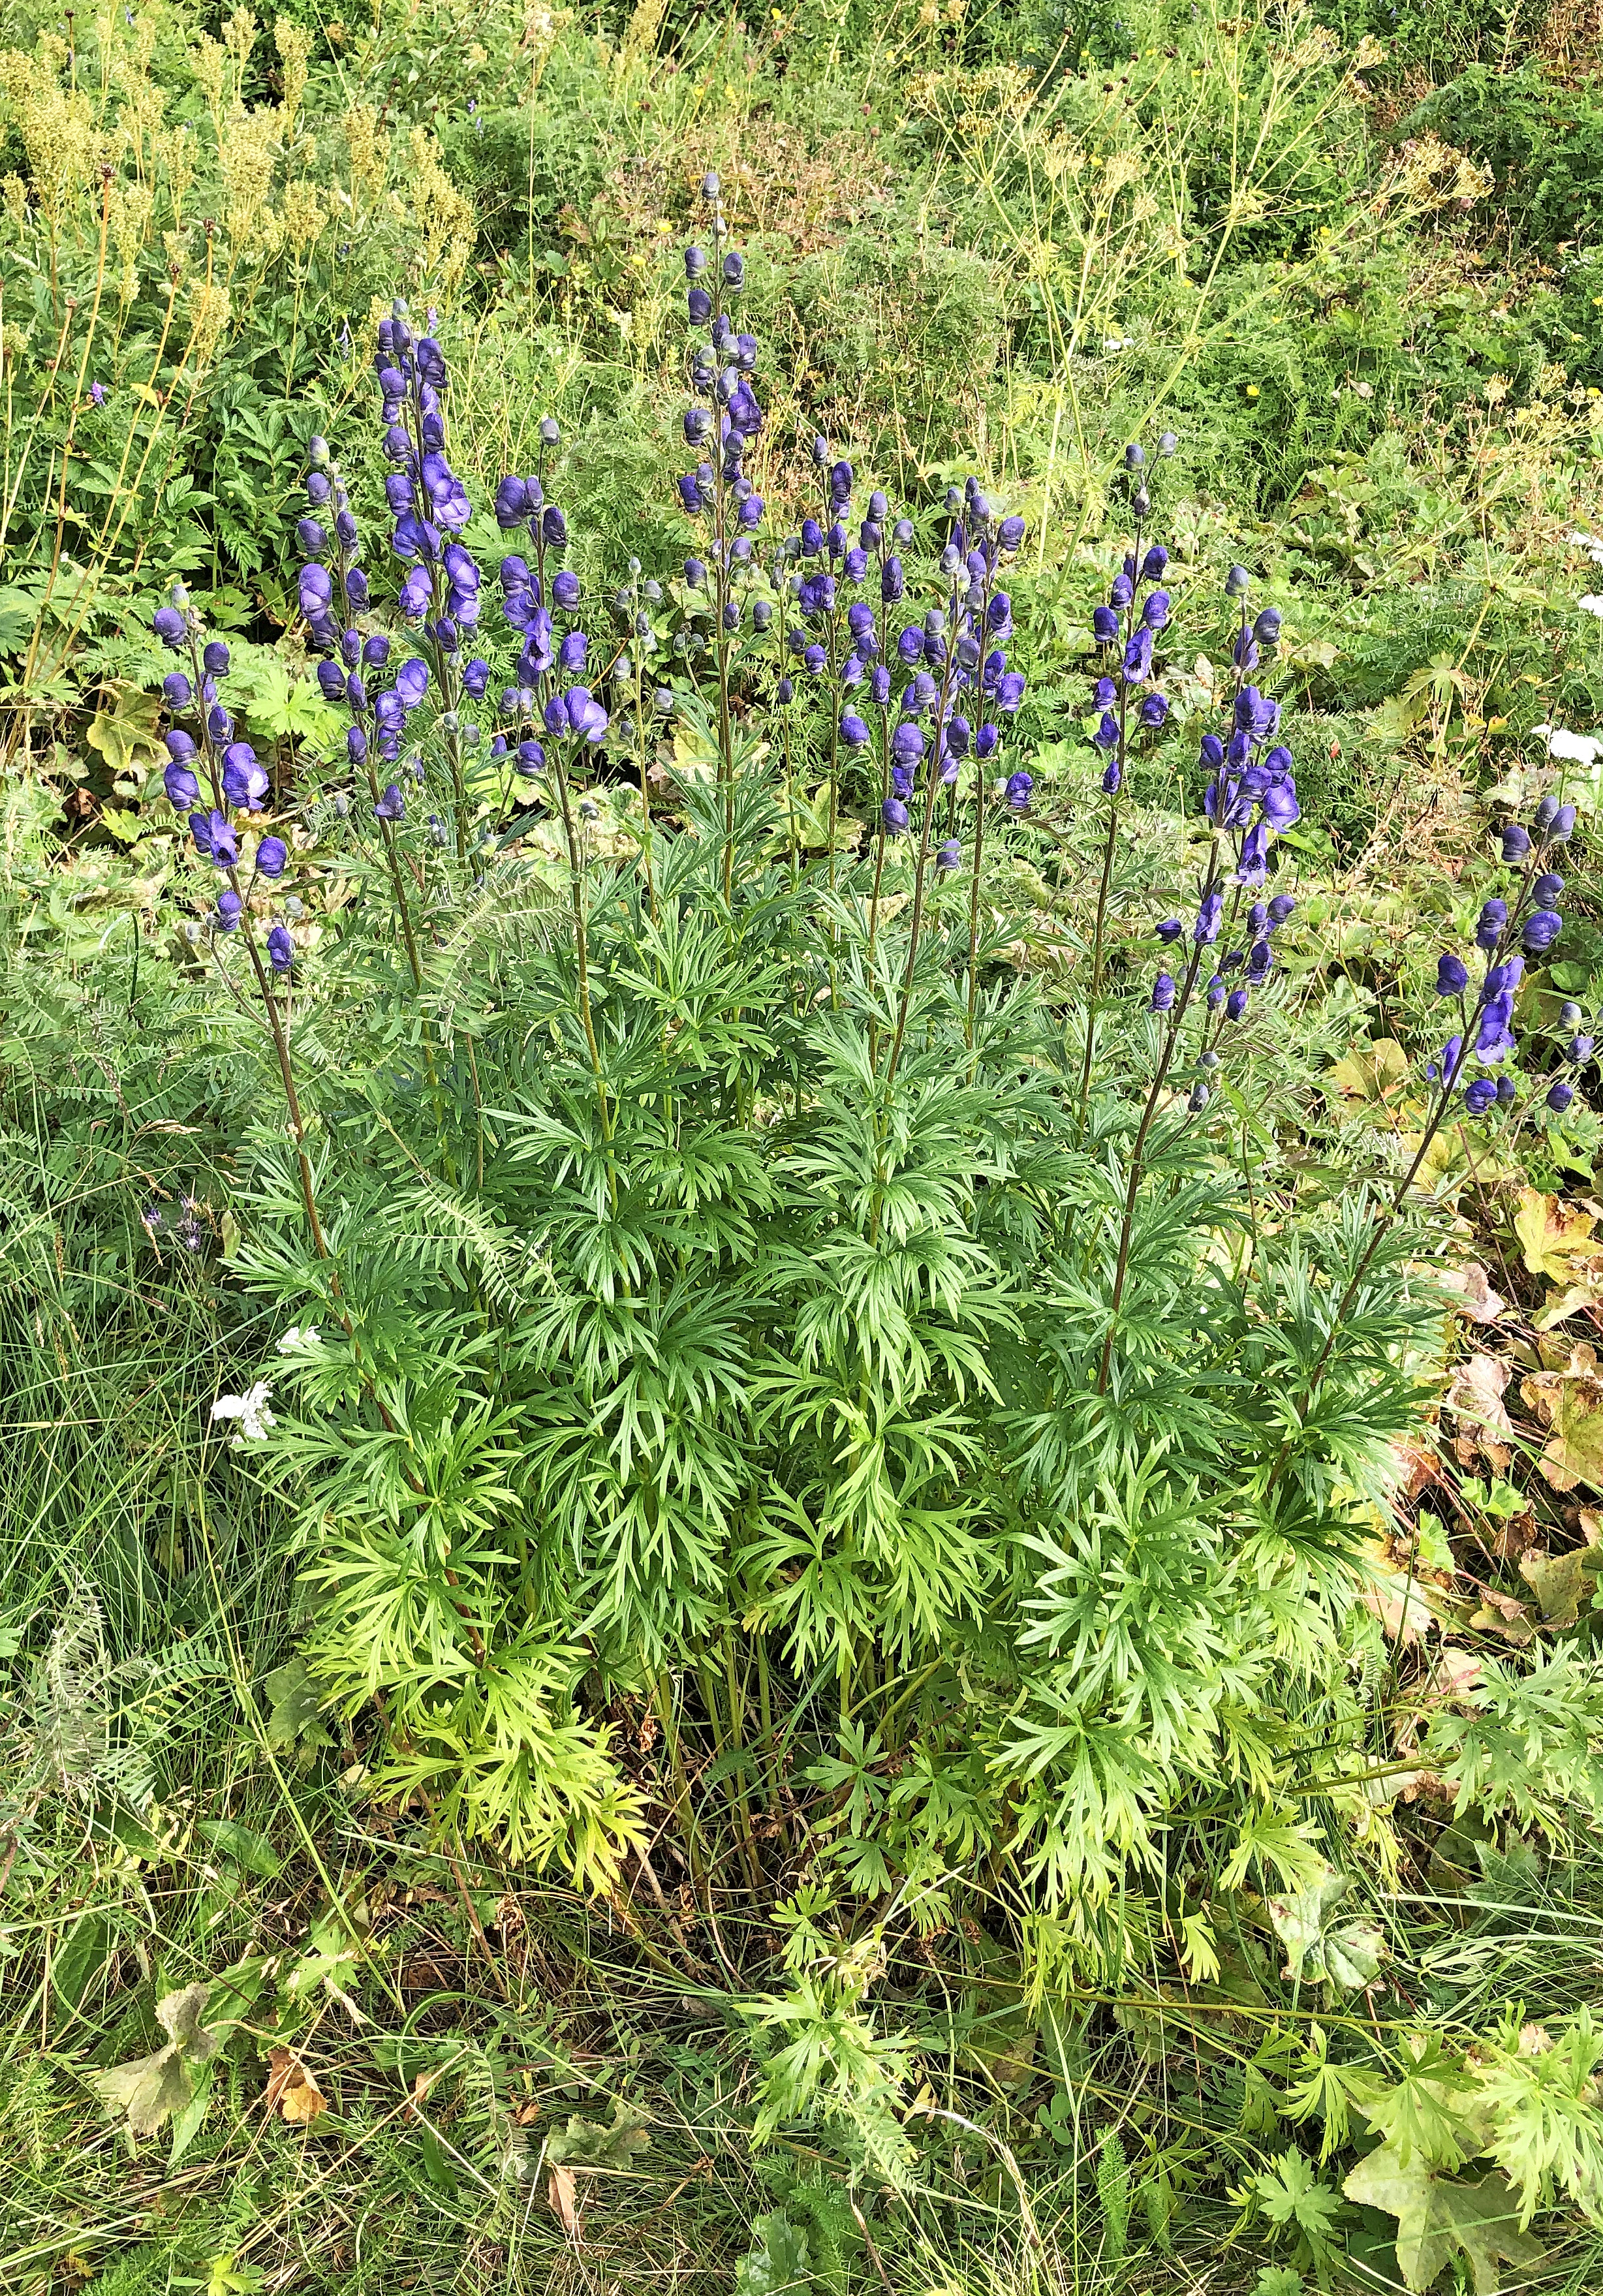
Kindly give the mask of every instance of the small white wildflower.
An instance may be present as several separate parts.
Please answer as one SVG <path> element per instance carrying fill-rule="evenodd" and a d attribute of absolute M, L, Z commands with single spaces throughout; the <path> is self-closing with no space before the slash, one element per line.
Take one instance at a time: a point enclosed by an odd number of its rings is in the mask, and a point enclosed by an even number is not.
<path fill-rule="evenodd" d="M 1603 594 L 1589 594 L 1581 596 L 1577 602 L 1579 610 L 1603 619 Z"/>
<path fill-rule="evenodd" d="M 1583 551 L 1596 563 L 1603 565 L 1603 539 L 1582 530 L 1573 530 L 1565 538 L 1569 545 Z"/>
<path fill-rule="evenodd" d="M 243 1396 L 221 1396 L 213 1403 L 210 1414 L 212 1422 L 238 1420 L 240 1431 L 231 1439 L 236 1447 L 246 1440 L 265 1441 L 275 1422 L 268 1405 L 272 1387 L 265 1381 L 259 1381 Z"/>
<path fill-rule="evenodd" d="M 287 1354 L 313 1351 L 321 1346 L 321 1335 L 318 1328 L 292 1326 L 288 1328 L 276 1343 L 277 1352 Z"/>
<path fill-rule="evenodd" d="M 1603 737 L 1584 735 L 1543 725 L 1533 728 L 1533 736 L 1544 740 L 1549 756 L 1590 767 L 1603 750 Z"/>

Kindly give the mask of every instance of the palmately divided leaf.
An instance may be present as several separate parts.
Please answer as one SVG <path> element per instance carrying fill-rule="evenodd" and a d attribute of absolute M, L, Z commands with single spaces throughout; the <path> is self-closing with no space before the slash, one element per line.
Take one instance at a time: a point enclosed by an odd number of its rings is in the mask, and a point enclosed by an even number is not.
<path fill-rule="evenodd" d="M 1313 1887 L 1270 1899 L 1267 1906 L 1273 1924 L 1287 1950 L 1285 1975 L 1289 1979 L 1320 1978 L 1351 1991 L 1373 1981 L 1386 1950 L 1379 1928 L 1364 1921 L 1336 1922 L 1332 1917 L 1352 1887 L 1352 1877 L 1328 1871 Z"/>
<path fill-rule="evenodd" d="M 1396 2252 L 1403 2282 L 1411 2292 L 1426 2291 L 1458 2254 L 1467 2260 L 1476 2296 L 1500 2296 L 1500 2262 L 1526 2272 L 1542 2263 L 1542 2246 L 1519 2229 L 1517 2200 L 1508 2179 L 1497 2169 L 1473 2183 L 1434 2173 L 1417 2151 L 1406 2161 L 1389 2143 L 1371 2152 L 1349 2173 L 1343 2188 L 1350 2201 L 1380 2209 L 1397 2218 Z"/>
<path fill-rule="evenodd" d="M 91 2085 L 110 2111 L 125 2112 L 129 2128 L 136 2135 L 152 2135 L 168 2120 L 191 2105 L 196 2095 L 191 2071 L 206 2066 L 220 2048 L 226 2035 L 220 2030 L 206 2028 L 201 2021 L 211 1988 L 201 1980 L 163 1997 L 156 2006 L 157 2021 L 170 2038 L 165 2046 L 149 2055 L 91 2075 Z"/>

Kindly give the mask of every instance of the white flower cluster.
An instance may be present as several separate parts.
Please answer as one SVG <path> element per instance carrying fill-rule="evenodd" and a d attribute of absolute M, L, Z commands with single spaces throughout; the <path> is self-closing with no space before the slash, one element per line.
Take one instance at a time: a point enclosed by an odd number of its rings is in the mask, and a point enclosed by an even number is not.
<path fill-rule="evenodd" d="M 214 1402 L 210 1414 L 213 1422 L 238 1421 L 240 1428 L 231 1439 L 236 1447 L 246 1441 L 265 1441 L 275 1422 L 267 1402 L 273 1390 L 266 1381 L 259 1381 L 243 1396 L 222 1395 Z"/>

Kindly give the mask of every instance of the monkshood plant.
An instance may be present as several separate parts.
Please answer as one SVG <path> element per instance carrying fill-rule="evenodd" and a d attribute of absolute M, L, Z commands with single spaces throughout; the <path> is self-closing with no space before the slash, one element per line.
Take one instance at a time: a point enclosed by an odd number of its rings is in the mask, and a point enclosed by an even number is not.
<path fill-rule="evenodd" d="M 874 2034 L 864 1990 L 887 1955 L 944 1936 L 958 1964 L 1007 1944 L 1034 1996 L 1190 1956 L 1206 1969 L 1214 1898 L 1320 1888 L 1352 1807 L 1345 1783 L 1387 1759 L 1377 1621 L 1357 1603 L 1390 1443 L 1416 1423 L 1442 1309 L 1419 1275 L 1415 1183 L 1443 1122 L 1501 1122 L 1519 955 L 1552 943 L 1566 808 L 1503 834 L 1516 884 L 1482 913 L 1480 978 L 1449 952 L 1439 984 L 1458 1012 L 1412 1160 L 1315 1219 L 1268 1218 L 1218 1117 L 1219 1088 L 1287 998 L 1275 952 L 1295 912 L 1278 842 L 1300 806 L 1270 684 L 1280 624 L 1236 569 L 1233 674 L 1199 748 L 1194 904 L 1155 923 L 1151 969 L 1136 973 L 1111 934 L 1133 755 L 1173 736 L 1163 681 L 1177 609 L 1141 447 L 1126 457 L 1130 546 L 1094 616 L 1102 812 L 1071 992 L 1015 961 L 1030 931 L 1008 890 L 1036 786 L 1009 750 L 1023 698 L 1008 574 L 1025 534 L 974 480 L 900 513 L 824 440 L 775 441 L 758 393 L 759 344 L 734 321 L 745 275 L 708 179 L 709 242 L 688 250 L 684 565 L 590 601 L 571 566 L 556 426 L 543 425 L 540 465 L 491 489 L 505 553 L 488 569 L 467 544 L 474 502 L 450 460 L 447 356 L 398 303 L 376 345 L 396 597 L 381 614 L 337 460 L 313 441 L 300 597 L 324 693 L 349 712 L 342 758 L 279 791 L 226 721 L 226 656 L 179 598 L 159 627 L 190 665 L 170 680 L 169 789 L 210 885 L 192 936 L 278 1089 L 241 1150 L 239 1275 L 284 1327 L 275 1360 L 221 1415 L 299 1510 L 309 1669 L 333 1706 L 378 1718 L 372 1785 L 445 1838 L 484 1840 L 628 1897 L 644 1952 L 734 1964 L 719 1916 L 735 1890 L 784 1906 L 793 1985 L 752 2011 L 769 2036 L 764 2113 L 839 2110 L 882 2162 L 900 2157 L 893 2101 L 908 2046 Z"/>

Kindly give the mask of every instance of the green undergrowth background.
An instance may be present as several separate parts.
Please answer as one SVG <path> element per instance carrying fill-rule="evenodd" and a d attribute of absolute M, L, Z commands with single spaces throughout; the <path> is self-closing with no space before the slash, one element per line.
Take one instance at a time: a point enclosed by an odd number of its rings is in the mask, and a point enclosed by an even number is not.
<path fill-rule="evenodd" d="M 733 1999 L 776 1987 L 786 1939 L 752 1910 L 666 1964 L 629 1906 L 432 1845 L 421 1818 L 366 1797 L 378 1724 L 328 1724 L 297 1667 L 298 1554 L 269 1484 L 200 1456 L 207 1407 L 273 1340 L 230 1272 L 226 1125 L 250 1085 L 219 1060 L 203 1112 L 169 1087 L 190 1046 L 140 1034 L 105 955 L 160 865 L 152 610 L 178 570 L 234 641 L 251 738 L 288 748 L 320 731 L 293 633 L 295 512 L 309 431 L 327 431 L 371 493 L 379 472 L 367 362 L 373 319 L 396 291 L 440 313 L 456 367 L 453 452 L 470 472 L 525 467 L 540 414 L 563 423 L 563 494 L 588 586 L 672 567 L 679 248 L 703 169 L 716 166 L 744 248 L 775 427 L 823 426 L 898 494 L 920 500 L 972 467 L 1028 517 L 1025 737 L 1048 797 L 1084 780 L 1083 681 L 1063 667 L 1111 537 L 1107 480 L 1127 437 L 1174 430 L 1170 532 L 1188 561 L 1247 560 L 1287 619 L 1282 668 L 1309 897 L 1349 920 L 1314 984 L 1393 1045 L 1397 985 L 1540 723 L 1594 730 L 1603 718 L 1603 576 L 1568 537 L 1603 523 L 1603 23 L 1582 5 L 1048 5 L 857 0 L 727 13 L 670 3 L 593 11 L 491 4 L 251 18 L 198 7 L 0 11 L 1 727 L 10 1009 L 30 1057 L 7 1062 L 0 1221 L 0 2284 L 21 2291 L 481 2290 L 894 2291 L 917 2296 L 1399 2284 L 1393 2218 L 1340 2201 L 1297 2052 L 1365 1998 L 1280 1986 L 1273 1938 L 1238 1938 L 1203 2013 L 1153 2039 L 1153 1987 L 1046 2015 L 982 1930 L 930 1962 L 963 2003 L 914 2068 L 902 2103 L 918 2169 L 895 2191 L 839 2133 L 787 2125 L 760 2145 L 752 2030 Z M 1427 2024 L 1475 2034 L 1519 2002 L 1533 2028 L 1603 2003 L 1603 1857 L 1556 1783 L 1591 1757 L 1532 1739 L 1520 1824 L 1428 1809 L 1385 1909 L 1391 1979 Z M 116 2132 L 89 2080 L 161 2046 L 155 2001 L 225 1971 L 238 2025 L 197 2112 L 137 2147 Z M 1508 1223 L 1517 1191 L 1590 1200 L 1595 1134 L 1462 1179 L 1461 1225 L 1517 1310 L 1508 1361 L 1534 1370 L 1540 1284 Z M 1503 2283 L 1582 2292 L 1603 2276 L 1599 2234 L 1566 2204 L 1539 2215 L 1543 2256 Z M 1333 1140 L 1390 1121 L 1388 1054 L 1337 1074 L 1308 1052 Z M 152 1263 L 136 1215 L 149 1185 L 185 1189 L 205 1208 L 206 1250 Z M 1578 850 L 1560 990 L 1589 996 L 1603 977 L 1592 868 Z M 1559 1594 L 1522 1612 L 1507 1647 L 1587 1660 L 1594 1614 Z M 1464 1420 L 1448 1423 L 1504 1521 L 1519 1515 L 1541 1434 L 1483 1460 Z M 291 2046 L 324 2101 L 308 2128 L 263 2087 Z M 1595 2095 L 1587 2074 L 1530 2144 L 1559 2161 Z M 1417 1546 L 1402 1566 L 1474 1609 L 1460 1556 Z M 47 1058 L 59 1086 L 46 1111 L 25 1080 Z M 650 1756 L 649 1715 L 612 1718 Z M 1472 2284 L 1450 2243 L 1441 2286 Z"/>

